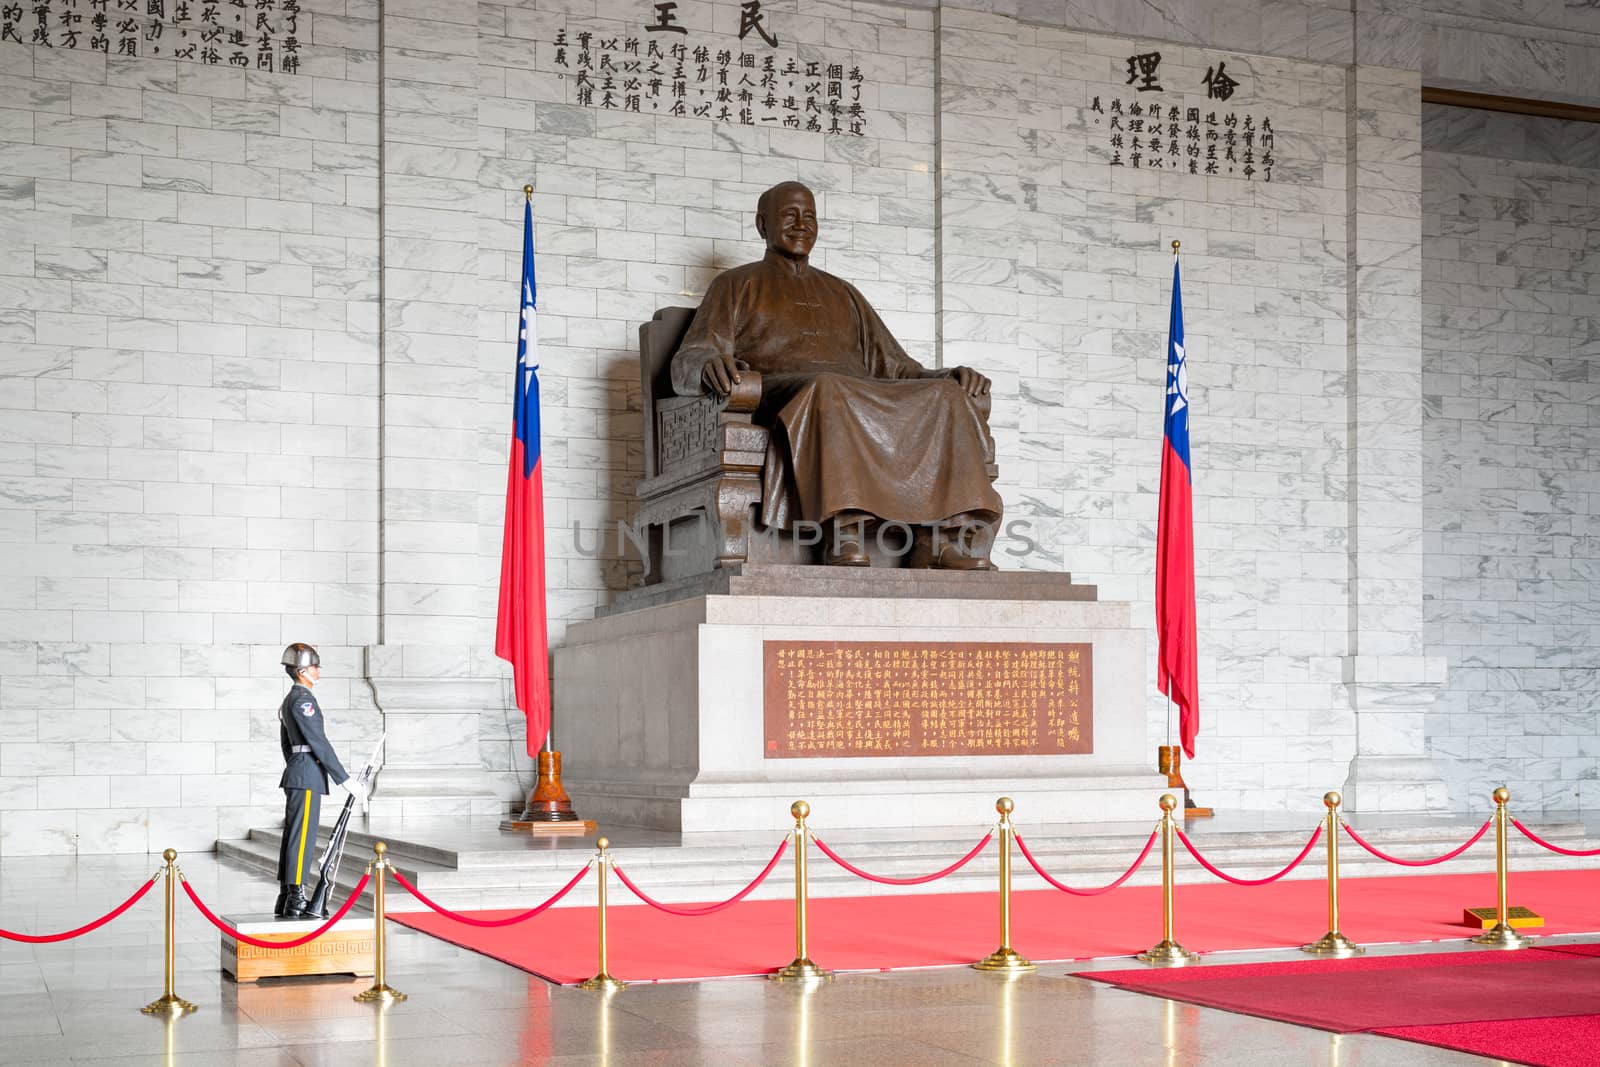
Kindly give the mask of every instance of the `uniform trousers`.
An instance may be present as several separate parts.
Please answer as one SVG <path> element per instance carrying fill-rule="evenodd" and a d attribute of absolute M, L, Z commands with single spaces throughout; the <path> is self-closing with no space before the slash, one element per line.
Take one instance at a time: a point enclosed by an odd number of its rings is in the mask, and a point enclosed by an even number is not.
<path fill-rule="evenodd" d="M 321 795 L 318 790 L 307 788 L 285 788 L 285 818 L 282 836 L 278 871 L 280 884 L 289 885 L 301 885 L 305 880 L 305 874 L 317 864 L 315 851 L 320 809 Z"/>

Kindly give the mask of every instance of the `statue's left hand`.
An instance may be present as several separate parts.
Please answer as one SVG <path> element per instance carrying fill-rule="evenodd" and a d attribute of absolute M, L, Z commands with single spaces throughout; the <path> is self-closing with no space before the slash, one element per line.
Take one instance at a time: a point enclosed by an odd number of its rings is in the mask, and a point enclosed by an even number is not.
<path fill-rule="evenodd" d="M 991 387 L 991 380 L 982 374 L 969 367 L 956 367 L 953 373 L 954 379 L 969 396 L 981 396 L 989 394 Z"/>

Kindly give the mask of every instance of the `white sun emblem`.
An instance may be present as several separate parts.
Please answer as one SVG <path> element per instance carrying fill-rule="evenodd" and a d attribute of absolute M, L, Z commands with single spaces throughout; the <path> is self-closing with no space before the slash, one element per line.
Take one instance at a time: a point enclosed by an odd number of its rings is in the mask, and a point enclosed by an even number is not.
<path fill-rule="evenodd" d="M 1169 380 L 1167 394 L 1173 398 L 1168 413 L 1169 417 L 1184 409 L 1187 404 L 1187 367 L 1184 348 L 1181 344 L 1173 344 L 1174 354 L 1169 365 Z"/>

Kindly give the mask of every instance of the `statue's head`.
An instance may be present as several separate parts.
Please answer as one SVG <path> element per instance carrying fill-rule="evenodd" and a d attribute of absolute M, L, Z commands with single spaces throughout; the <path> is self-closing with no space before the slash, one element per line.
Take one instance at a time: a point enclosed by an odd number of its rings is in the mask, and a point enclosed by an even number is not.
<path fill-rule="evenodd" d="M 815 243 L 818 231 L 815 200 L 811 190 L 800 182 L 788 181 L 777 184 L 765 191 L 758 200 L 756 221 L 758 233 L 766 240 L 768 249 L 792 259 L 806 259 Z"/>

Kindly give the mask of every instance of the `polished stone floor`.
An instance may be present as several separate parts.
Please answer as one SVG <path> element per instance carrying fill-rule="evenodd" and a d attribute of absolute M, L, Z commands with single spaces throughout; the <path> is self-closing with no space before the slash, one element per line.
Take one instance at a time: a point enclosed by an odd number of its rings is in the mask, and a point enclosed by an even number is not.
<path fill-rule="evenodd" d="M 843 975 L 811 989 L 747 979 L 632 986 L 610 997 L 551 985 L 515 969 L 405 929 L 390 927 L 390 983 L 411 997 L 383 1011 L 350 999 L 371 980 L 288 978 L 239 987 L 218 973 L 218 938 L 180 893 L 177 993 L 201 1006 L 199 1012 L 169 1025 L 137 1011 L 161 992 L 161 909 L 159 888 L 115 923 L 73 942 L 36 946 L 0 941 L 0 1063 L 42 1067 L 70 1064 L 435 1067 L 512 1064 L 605 1067 L 900 1065 L 1196 1065 L 1403 1064 L 1413 1067 L 1492 1062 L 1372 1035 L 1342 1036 L 1124 992 L 1066 975 L 1087 965 L 1046 965 L 1036 974 L 1009 982 L 964 968 Z M 28 932 L 56 931 L 103 912 L 125 897 L 159 865 L 155 857 L 86 857 L 79 859 L 0 858 L 0 927 Z M 196 892 L 218 912 L 259 910 L 270 903 L 273 886 L 256 875 L 220 865 L 209 855 L 192 855 L 179 860 Z M 1285 957 L 1281 952 L 1221 956 L 1230 962 Z"/>

